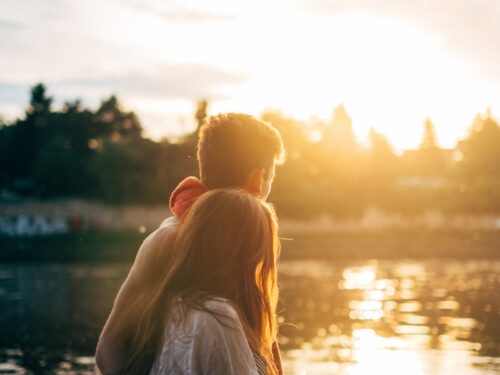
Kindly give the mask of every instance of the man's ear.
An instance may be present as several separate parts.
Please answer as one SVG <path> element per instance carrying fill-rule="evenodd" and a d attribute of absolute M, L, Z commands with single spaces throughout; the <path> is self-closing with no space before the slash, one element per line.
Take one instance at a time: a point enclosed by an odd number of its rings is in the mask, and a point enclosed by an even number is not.
<path fill-rule="evenodd" d="M 266 173 L 265 169 L 260 169 L 256 168 L 251 171 L 247 176 L 246 182 L 244 188 L 248 192 L 253 195 L 258 197 L 262 194 L 264 179 L 265 181 L 265 173 Z"/>

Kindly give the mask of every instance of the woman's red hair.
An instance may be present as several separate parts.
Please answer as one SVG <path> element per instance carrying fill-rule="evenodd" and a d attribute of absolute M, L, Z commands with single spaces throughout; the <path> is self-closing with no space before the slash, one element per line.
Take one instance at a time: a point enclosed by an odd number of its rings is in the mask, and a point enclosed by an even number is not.
<path fill-rule="evenodd" d="M 138 296 L 122 319 L 122 329 L 128 331 L 131 350 L 125 373 L 130 374 L 147 373 L 161 344 L 164 328 L 169 318 L 170 306 L 181 297 L 187 307 L 206 310 L 203 303 L 207 298 L 221 297 L 227 300 L 237 311 L 251 349 L 262 357 L 266 363 L 270 374 L 276 373 L 272 352 L 272 344 L 277 336 L 276 307 L 278 294 L 276 264 L 279 253 L 278 229 L 274 211 L 271 206 L 243 191 L 223 189 L 216 189 L 203 194 L 191 208 L 175 234 L 167 238 L 164 247 L 152 273 L 161 275 L 159 279 Z"/>

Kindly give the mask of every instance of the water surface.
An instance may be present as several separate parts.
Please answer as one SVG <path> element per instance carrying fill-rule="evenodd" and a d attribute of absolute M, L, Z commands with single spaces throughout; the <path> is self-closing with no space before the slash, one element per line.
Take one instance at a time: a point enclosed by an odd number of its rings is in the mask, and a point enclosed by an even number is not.
<path fill-rule="evenodd" d="M 453 261 L 447 260 L 338 263 L 322 260 L 295 260 L 280 262 L 280 279 L 282 302 L 280 308 L 280 342 L 287 374 L 341 374 L 352 375 L 372 373 L 383 374 L 483 375 L 500 373 L 500 261 Z M 110 309 L 116 292 L 127 273 L 128 266 L 119 264 L 98 265 L 52 264 L 0 264 L 0 373 L 94 373 L 93 355 L 98 335 Z"/>

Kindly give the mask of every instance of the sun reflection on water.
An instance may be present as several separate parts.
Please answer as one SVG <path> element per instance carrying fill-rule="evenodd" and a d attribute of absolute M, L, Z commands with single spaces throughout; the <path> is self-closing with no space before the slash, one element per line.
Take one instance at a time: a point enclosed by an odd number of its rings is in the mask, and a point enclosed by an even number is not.
<path fill-rule="evenodd" d="M 295 307 L 305 306 L 307 311 L 316 310 L 313 319 L 307 320 L 309 315 L 292 307 L 284 312 L 282 334 L 285 339 L 280 341 L 284 354 L 287 373 L 296 374 L 347 374 L 354 375 L 371 373 L 392 374 L 485 374 L 498 370 L 500 345 L 496 342 L 482 343 L 478 341 L 485 324 L 477 319 L 484 320 L 492 324 L 496 308 L 489 302 L 484 304 L 477 291 L 484 288 L 485 272 L 496 272 L 498 265 L 493 265 L 493 270 L 485 264 L 467 267 L 470 274 L 464 273 L 464 269 L 452 263 L 448 269 L 435 268 L 422 262 L 393 264 L 373 262 L 367 265 L 340 268 L 332 266 L 330 272 L 326 272 L 324 262 L 320 266 L 322 277 L 315 276 L 314 263 L 308 263 L 307 277 L 302 277 L 297 263 L 293 268 L 295 278 L 301 278 L 300 283 L 304 288 L 304 297 L 295 294 L 296 302 Z M 295 297 L 286 295 L 287 286 L 294 288 L 300 281 L 287 279 L 286 266 L 282 275 L 285 307 L 288 299 Z M 500 279 L 487 276 L 490 281 L 484 299 L 494 298 Z M 300 320 L 300 340 L 289 339 L 295 335 L 291 325 L 295 319 Z M 332 291 L 331 285 L 337 285 Z"/>

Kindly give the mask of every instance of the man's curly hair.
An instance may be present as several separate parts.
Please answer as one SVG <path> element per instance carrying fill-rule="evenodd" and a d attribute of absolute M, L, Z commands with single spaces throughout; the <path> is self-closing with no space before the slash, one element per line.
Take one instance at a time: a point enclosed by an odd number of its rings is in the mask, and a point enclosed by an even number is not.
<path fill-rule="evenodd" d="M 284 162 L 285 156 L 282 138 L 278 131 L 268 123 L 261 121 L 252 116 L 238 113 L 225 113 L 207 118 L 201 128 L 199 138 L 197 155 L 199 164 L 200 179 L 209 189 L 220 188 L 241 187 L 249 173 L 255 169 L 264 169 L 269 170 L 273 164 L 273 161 L 279 164 Z"/>

